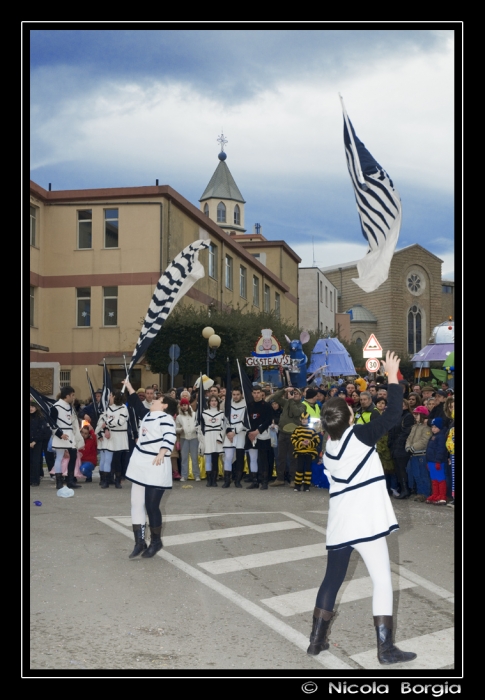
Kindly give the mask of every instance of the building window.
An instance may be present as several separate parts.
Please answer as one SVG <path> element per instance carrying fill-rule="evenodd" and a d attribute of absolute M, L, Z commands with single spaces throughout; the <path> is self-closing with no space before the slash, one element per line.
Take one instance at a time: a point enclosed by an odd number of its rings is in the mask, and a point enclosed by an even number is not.
<path fill-rule="evenodd" d="M 442 285 L 442 292 L 445 293 L 452 294 L 453 292 L 453 287 L 451 286 L 446 285 Z"/>
<path fill-rule="evenodd" d="M 36 226 L 37 208 L 31 206 L 30 209 L 30 245 L 35 247 L 36 243 Z"/>
<path fill-rule="evenodd" d="M 325 286 L 325 304 L 327 308 L 328 306 L 328 288 L 329 287 Z"/>
<path fill-rule="evenodd" d="M 210 242 L 209 249 L 209 276 L 217 280 L 217 246 Z"/>
<path fill-rule="evenodd" d="M 78 249 L 92 249 L 92 210 L 80 210 L 77 212 L 78 220 Z"/>
<path fill-rule="evenodd" d="M 233 258 L 227 254 L 225 257 L 225 286 L 229 289 L 233 289 Z"/>
<path fill-rule="evenodd" d="M 206 203 L 204 206 L 204 215 L 209 216 L 209 205 Z"/>
<path fill-rule="evenodd" d="M 71 370 L 60 370 L 60 386 L 61 390 L 62 388 L 67 386 L 71 386 Z"/>
<path fill-rule="evenodd" d="M 330 291 L 330 311 L 333 311 L 333 293 L 334 292 Z"/>
<path fill-rule="evenodd" d="M 253 276 L 253 305 L 259 307 L 260 300 L 259 299 L 259 279 L 257 276 Z"/>
<path fill-rule="evenodd" d="M 90 327 L 91 299 L 91 288 L 76 288 L 77 306 L 77 327 Z"/>
<path fill-rule="evenodd" d="M 270 288 L 269 286 L 265 284 L 264 287 L 264 311 L 269 313 L 270 309 Z"/>
<path fill-rule="evenodd" d="M 408 314 L 408 353 L 413 355 L 419 351 L 422 347 L 422 317 L 421 312 L 417 306 L 410 307 Z"/>
<path fill-rule="evenodd" d="M 234 211 L 234 225 L 240 225 L 240 209 L 239 205 L 236 205 Z"/>
<path fill-rule="evenodd" d="M 117 248 L 119 245 L 119 237 L 118 239 L 119 226 L 118 209 L 107 209 L 104 211 L 105 215 L 105 235 L 104 248 Z"/>
<path fill-rule="evenodd" d="M 217 222 L 220 223 L 226 223 L 226 207 L 223 202 L 219 202 L 218 206 L 217 207 Z"/>
<path fill-rule="evenodd" d="M 320 279 L 319 287 L 320 293 L 320 302 L 324 301 L 323 300 L 323 283 Z"/>
<path fill-rule="evenodd" d="M 275 293 L 275 314 L 277 318 L 280 318 L 280 294 L 276 292 Z"/>
<path fill-rule="evenodd" d="M 35 324 L 34 323 L 34 313 L 35 291 L 35 287 L 31 286 L 30 287 L 30 325 L 32 328 Z"/>
<path fill-rule="evenodd" d="M 240 296 L 245 299 L 247 298 L 247 269 L 243 266 L 241 264 L 240 269 Z"/>
<path fill-rule="evenodd" d="M 103 326 L 117 326 L 118 324 L 117 320 L 118 304 L 118 287 L 103 287 Z"/>
<path fill-rule="evenodd" d="M 420 276 L 414 273 L 409 275 L 407 282 L 408 287 L 411 292 L 416 294 L 420 290 L 421 286 L 421 281 Z"/>
<path fill-rule="evenodd" d="M 363 341 L 361 337 L 357 337 L 357 339 L 355 341 L 356 345 L 358 346 L 359 350 L 362 350 L 363 345 Z"/>

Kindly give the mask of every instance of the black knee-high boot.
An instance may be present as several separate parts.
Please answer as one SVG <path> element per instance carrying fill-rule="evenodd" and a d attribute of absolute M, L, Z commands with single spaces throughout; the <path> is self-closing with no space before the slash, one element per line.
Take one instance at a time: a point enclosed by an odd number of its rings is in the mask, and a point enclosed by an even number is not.
<path fill-rule="evenodd" d="M 315 607 L 313 613 L 313 622 L 312 631 L 310 637 L 310 644 L 306 652 L 310 655 L 318 655 L 320 652 L 329 648 L 329 644 L 327 638 L 331 621 L 335 615 L 335 613 Z"/>
<path fill-rule="evenodd" d="M 163 546 L 161 538 L 161 534 L 162 526 L 154 527 L 150 527 L 150 531 L 151 537 L 150 544 L 147 549 L 143 552 L 141 556 L 145 558 L 150 558 L 154 556 Z"/>
<path fill-rule="evenodd" d="M 147 549 L 145 538 L 145 525 L 137 525 L 132 525 L 134 534 L 135 544 L 134 548 L 132 552 L 129 556 L 129 558 L 133 558 L 137 556 Z"/>
<path fill-rule="evenodd" d="M 224 483 L 222 486 L 222 488 L 229 488 L 231 484 L 231 480 L 232 472 L 230 471 L 225 471 L 224 474 Z"/>
<path fill-rule="evenodd" d="M 374 616 L 374 625 L 376 630 L 377 642 L 377 653 L 378 659 L 381 664 L 389 664 L 400 663 L 410 661 L 416 658 L 418 654 L 411 652 L 406 652 L 402 651 L 392 643 L 393 621 L 392 616 L 381 616 Z"/>

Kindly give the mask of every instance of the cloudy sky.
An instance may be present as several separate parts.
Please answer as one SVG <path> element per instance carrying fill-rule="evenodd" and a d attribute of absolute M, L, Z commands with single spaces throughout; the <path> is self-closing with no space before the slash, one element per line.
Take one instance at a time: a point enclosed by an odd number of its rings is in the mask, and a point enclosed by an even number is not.
<path fill-rule="evenodd" d="M 306 28 L 254 29 L 235 24 L 233 29 L 174 28 L 128 29 L 121 22 L 117 27 L 44 29 L 40 23 L 30 33 L 31 83 L 31 179 L 47 189 L 50 182 L 53 190 L 149 185 L 158 183 L 170 185 L 196 206 L 218 163 L 218 135 L 225 133 L 227 164 L 245 200 L 246 226 L 249 232 L 258 221 L 267 240 L 284 239 L 303 259 L 302 265 L 322 267 L 361 259 L 366 251 L 344 154 L 340 92 L 357 135 L 391 177 L 402 199 L 403 220 L 398 249 L 417 242 L 443 260 L 443 278 L 454 279 L 454 33 L 444 24 L 438 29 L 409 29 L 398 23 L 394 29 L 353 29 Z"/>

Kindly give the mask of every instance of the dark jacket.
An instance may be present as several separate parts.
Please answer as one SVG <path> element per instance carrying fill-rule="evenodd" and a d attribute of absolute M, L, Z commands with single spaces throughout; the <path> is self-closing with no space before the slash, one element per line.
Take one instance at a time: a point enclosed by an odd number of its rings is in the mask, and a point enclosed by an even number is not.
<path fill-rule="evenodd" d="M 428 462 L 439 463 L 445 463 L 448 459 L 448 452 L 446 445 L 447 431 L 443 429 L 437 433 L 432 435 L 432 436 L 429 440 L 426 452 L 426 459 Z"/>
<path fill-rule="evenodd" d="M 31 415 L 30 422 L 30 443 L 34 442 L 39 443 L 45 440 L 49 440 L 52 434 L 52 432 L 44 417 L 37 413 Z"/>
<path fill-rule="evenodd" d="M 395 459 L 409 456 L 405 449 L 406 442 L 409 435 L 414 424 L 414 420 L 413 416 L 407 409 L 402 412 L 401 420 L 398 425 L 394 427 L 389 431 L 388 442 L 392 457 Z"/>

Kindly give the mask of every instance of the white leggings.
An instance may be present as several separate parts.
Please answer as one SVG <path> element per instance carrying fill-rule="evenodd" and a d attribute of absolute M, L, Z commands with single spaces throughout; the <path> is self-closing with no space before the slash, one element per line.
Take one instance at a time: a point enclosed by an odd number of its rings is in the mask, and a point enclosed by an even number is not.
<path fill-rule="evenodd" d="M 224 471 L 232 471 L 232 464 L 234 460 L 235 456 L 236 448 L 234 447 L 228 447 L 224 449 Z"/>
<path fill-rule="evenodd" d="M 382 537 L 368 542 L 358 543 L 328 552 L 326 574 L 317 594 L 316 607 L 329 611 L 333 611 L 337 595 L 345 578 L 353 548 L 361 555 L 372 581 L 373 589 L 372 607 L 374 616 L 381 615 L 392 615 L 393 603 L 393 596 L 390 565 L 386 537 Z"/>
<path fill-rule="evenodd" d="M 145 524 L 146 520 L 145 497 L 145 487 L 139 484 L 133 482 L 131 488 L 131 516 L 133 524 Z"/>
<path fill-rule="evenodd" d="M 248 450 L 250 465 L 250 472 L 253 473 L 257 473 L 258 471 L 258 450 L 254 448 Z"/>
<path fill-rule="evenodd" d="M 390 564 L 387 542 L 385 536 L 369 542 L 358 543 L 351 546 L 361 555 L 372 581 L 373 589 L 372 607 L 374 616 L 381 615 L 387 615 L 392 616 L 393 606 L 393 595 Z"/>
<path fill-rule="evenodd" d="M 100 450 L 100 457 L 99 472 L 111 472 L 111 465 L 114 453 L 107 450 Z"/>

